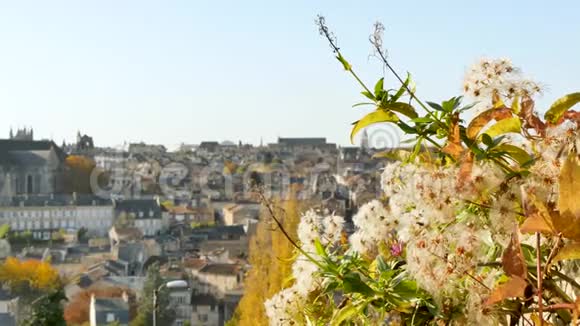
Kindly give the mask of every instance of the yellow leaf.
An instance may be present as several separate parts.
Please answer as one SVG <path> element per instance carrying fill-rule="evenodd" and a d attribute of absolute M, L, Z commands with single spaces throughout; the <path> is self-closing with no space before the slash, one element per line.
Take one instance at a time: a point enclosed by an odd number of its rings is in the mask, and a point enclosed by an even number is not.
<path fill-rule="evenodd" d="M 514 117 L 505 119 L 499 121 L 486 130 L 485 133 L 492 137 L 492 138 L 503 134 L 510 133 L 519 133 L 521 130 L 521 120 L 517 117 Z"/>
<path fill-rule="evenodd" d="M 494 108 L 500 108 L 505 107 L 505 105 L 500 96 L 498 91 L 496 90 L 495 89 L 492 95 L 492 103 Z"/>
<path fill-rule="evenodd" d="M 534 194 L 523 191 L 522 192 L 524 211 L 526 218 L 520 227 L 520 231 L 523 233 L 535 233 L 537 232 L 555 234 L 553 222 L 550 213 L 544 204 L 536 198 Z"/>
<path fill-rule="evenodd" d="M 396 150 L 390 150 L 378 152 L 372 155 L 373 160 L 374 159 L 381 159 L 381 158 L 394 160 L 397 161 L 403 161 L 408 158 L 411 154 L 411 152 L 406 150 L 398 149 Z"/>
<path fill-rule="evenodd" d="M 561 233 L 566 238 L 572 239 L 580 241 L 580 165 L 578 159 L 575 154 L 570 154 L 563 165 L 559 179 L 560 187 L 558 202 L 558 212 L 555 212 L 552 218 L 555 230 Z"/>
<path fill-rule="evenodd" d="M 521 110 L 520 103 L 520 99 L 519 95 L 516 95 L 513 100 L 512 103 L 511 108 L 514 113 L 519 114 L 520 110 Z"/>
<path fill-rule="evenodd" d="M 575 215 L 580 215 L 580 166 L 579 161 L 576 155 L 570 154 L 562 167 L 559 180 L 560 184 L 560 191 L 558 201 L 558 210 L 562 213 L 569 211 Z"/>
<path fill-rule="evenodd" d="M 555 101 L 547 112 L 545 113 L 544 118 L 548 121 L 552 123 L 557 123 L 558 121 L 564 114 L 567 111 L 573 106 L 580 102 L 580 92 L 572 93 L 565 96 Z"/>
<path fill-rule="evenodd" d="M 534 323 L 534 325 L 542 325 L 549 326 L 553 326 L 555 325 L 551 323 L 546 321 L 547 320 L 540 320 L 540 317 L 536 314 L 535 313 L 531 315 L 531 318 Z"/>
<path fill-rule="evenodd" d="M 519 277 L 514 276 L 505 283 L 499 285 L 494 289 L 485 303 L 485 305 L 492 305 L 499 302 L 509 298 L 520 297 L 524 296 L 527 285 L 527 281 Z"/>
<path fill-rule="evenodd" d="M 380 109 L 378 109 L 368 114 L 360 120 L 359 120 L 352 124 L 354 125 L 350 136 L 351 140 L 354 144 L 354 136 L 362 129 L 368 126 L 376 123 L 387 122 L 395 122 L 399 121 L 398 116 L 392 112 Z"/>
<path fill-rule="evenodd" d="M 552 260 L 547 268 L 549 270 L 552 264 L 556 263 L 563 260 L 569 260 L 580 259 L 580 243 L 576 242 L 572 242 L 565 245 Z"/>

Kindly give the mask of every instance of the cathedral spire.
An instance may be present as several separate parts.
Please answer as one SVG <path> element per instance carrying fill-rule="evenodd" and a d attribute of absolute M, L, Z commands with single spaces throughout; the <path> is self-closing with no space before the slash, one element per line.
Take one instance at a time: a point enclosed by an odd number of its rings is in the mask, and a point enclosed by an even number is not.
<path fill-rule="evenodd" d="M 361 143 L 361 148 L 365 149 L 369 149 L 369 137 L 366 129 L 365 129 L 362 136 Z"/>

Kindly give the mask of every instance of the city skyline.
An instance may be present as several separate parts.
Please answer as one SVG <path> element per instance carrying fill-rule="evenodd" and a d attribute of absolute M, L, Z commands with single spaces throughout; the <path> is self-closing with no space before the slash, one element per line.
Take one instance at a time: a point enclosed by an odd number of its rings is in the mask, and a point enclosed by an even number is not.
<path fill-rule="evenodd" d="M 568 41 L 580 33 L 580 25 L 574 17 L 578 3 L 563 0 L 558 6 L 537 1 L 506 3 L 495 1 L 483 3 L 448 2 L 447 6 L 431 3 L 416 4 L 367 1 L 361 3 L 335 2 L 277 4 L 258 2 L 206 4 L 175 1 L 170 6 L 141 1 L 85 3 L 32 1 L 35 5 L 6 2 L 0 4 L 0 105 L 4 113 L 0 129 L 7 136 L 10 127 L 33 127 L 38 138 L 52 138 L 57 143 L 74 141 L 77 130 L 92 136 L 98 146 L 113 146 L 123 142 L 159 143 L 172 147 L 182 143 L 198 143 L 204 140 L 228 140 L 256 144 L 275 141 L 277 137 L 327 137 L 329 142 L 349 146 L 349 126 L 367 109 L 353 109 L 350 105 L 364 100 L 357 85 L 342 70 L 325 41 L 318 34 L 314 21 L 317 14 L 325 15 L 344 53 L 367 83 L 372 84 L 381 76 L 381 64 L 369 56 L 371 50 L 367 38 L 375 21 L 382 21 L 386 27 L 385 43 L 392 62 L 399 72 L 412 71 L 421 98 L 438 101 L 461 93 L 461 83 L 465 69 L 481 57 L 510 57 L 525 74 L 545 85 L 546 92 L 537 104 L 541 112 L 562 93 L 571 92 L 580 82 L 580 65 L 573 64 L 580 54 L 580 46 Z M 396 86 L 395 81 L 387 76 L 386 86 Z M 552 50 L 565 43 L 566 51 Z"/>

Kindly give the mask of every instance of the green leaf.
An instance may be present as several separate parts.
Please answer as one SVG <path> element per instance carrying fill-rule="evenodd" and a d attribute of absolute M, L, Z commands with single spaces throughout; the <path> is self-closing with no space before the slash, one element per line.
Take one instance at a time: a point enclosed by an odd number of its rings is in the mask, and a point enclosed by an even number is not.
<path fill-rule="evenodd" d="M 434 121 L 429 117 L 420 117 L 418 118 L 411 119 L 412 122 L 419 123 L 426 123 Z"/>
<path fill-rule="evenodd" d="M 418 132 L 416 128 L 414 127 L 412 127 L 401 121 L 400 120 L 397 124 L 402 131 L 407 134 L 417 134 Z"/>
<path fill-rule="evenodd" d="M 314 242 L 315 248 L 318 255 L 322 257 L 326 257 L 327 255 L 325 249 L 318 238 L 316 238 Z"/>
<path fill-rule="evenodd" d="M 414 281 L 410 280 L 402 280 L 401 282 L 394 287 L 393 291 L 399 295 L 403 297 L 409 298 L 413 298 L 416 297 L 418 290 L 417 284 Z"/>
<path fill-rule="evenodd" d="M 545 113 L 544 118 L 548 121 L 552 123 L 556 123 L 562 117 L 566 111 L 568 111 L 571 107 L 580 102 L 580 92 L 572 93 L 565 96 L 555 101 L 547 112 Z"/>
<path fill-rule="evenodd" d="M 360 120 L 359 120 L 352 124 L 354 125 L 350 136 L 351 140 L 354 144 L 354 136 L 362 129 L 372 124 L 384 122 L 398 122 L 399 120 L 398 116 L 392 112 L 383 110 L 382 109 L 378 109 L 368 114 Z"/>
<path fill-rule="evenodd" d="M 419 116 L 418 115 L 415 110 L 410 104 L 402 102 L 382 102 L 380 108 L 385 110 L 398 112 L 410 118 L 416 118 Z"/>
<path fill-rule="evenodd" d="M 485 133 L 481 135 L 482 143 L 488 146 L 488 147 L 493 145 L 493 139 L 486 133 Z"/>
<path fill-rule="evenodd" d="M 459 105 L 461 101 L 462 97 L 454 97 L 442 103 L 442 109 L 446 112 L 450 113 L 454 111 Z"/>
<path fill-rule="evenodd" d="M 351 320 L 357 315 L 358 315 L 359 311 L 360 308 L 351 304 L 348 304 L 340 309 L 337 314 L 333 317 L 330 323 L 331 326 L 340 326 L 344 321 Z"/>
<path fill-rule="evenodd" d="M 387 271 L 388 269 L 388 267 L 383 258 L 381 255 L 378 255 L 376 259 L 378 269 L 380 272 Z"/>
<path fill-rule="evenodd" d="M 428 105 L 434 109 L 438 111 L 443 111 L 445 110 L 441 107 L 442 106 L 438 104 L 433 102 L 427 102 Z"/>
<path fill-rule="evenodd" d="M 494 152 L 505 152 L 510 157 L 517 162 L 522 166 L 526 163 L 533 159 L 532 158 L 530 154 L 521 148 L 513 145 L 507 144 L 502 144 L 494 148 Z"/>
<path fill-rule="evenodd" d="M 357 103 L 351 106 L 354 108 L 355 107 L 369 105 L 375 105 L 375 103 L 367 102 L 360 102 L 362 103 Z"/>
<path fill-rule="evenodd" d="M 383 88 L 384 78 L 382 78 L 378 80 L 378 81 L 375 85 L 374 92 L 375 90 L 375 95 L 378 96 L 383 92 Z"/>
<path fill-rule="evenodd" d="M 392 102 L 396 102 L 407 90 L 408 87 L 409 89 L 409 85 L 411 82 L 411 74 L 409 73 L 407 73 L 407 77 L 403 84 L 399 89 L 396 94 L 393 95 L 390 100 Z"/>
<path fill-rule="evenodd" d="M 508 133 L 521 133 L 521 122 L 519 117 L 513 117 L 505 119 L 499 121 L 486 130 L 485 133 L 491 137 L 494 137 Z"/>
<path fill-rule="evenodd" d="M 373 101 L 377 101 L 376 100 L 375 96 L 371 93 L 367 91 L 362 91 L 361 94 Z"/>
<path fill-rule="evenodd" d="M 340 53 L 339 53 L 336 57 L 343 66 L 345 70 L 349 71 L 353 68 L 352 67 Z"/>
<path fill-rule="evenodd" d="M 343 281 L 343 288 L 345 293 L 359 293 L 368 296 L 372 296 L 375 292 L 366 283 L 362 281 L 358 273 L 350 273 L 345 275 Z"/>
<path fill-rule="evenodd" d="M 409 162 L 413 161 L 416 158 L 419 153 L 421 149 L 421 145 L 423 140 L 423 137 L 418 137 L 411 154 L 407 160 Z"/>

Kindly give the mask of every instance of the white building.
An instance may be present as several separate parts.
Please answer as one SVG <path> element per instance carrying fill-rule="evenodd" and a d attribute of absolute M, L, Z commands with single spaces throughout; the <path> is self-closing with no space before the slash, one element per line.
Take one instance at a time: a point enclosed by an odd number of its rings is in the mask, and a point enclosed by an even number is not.
<path fill-rule="evenodd" d="M 187 288 L 181 289 L 170 289 L 169 294 L 169 298 L 170 306 L 175 312 L 175 319 L 173 323 L 174 326 L 182 326 L 186 324 L 186 322 L 191 320 L 192 312 L 191 298 L 192 296 L 191 289 Z"/>
<path fill-rule="evenodd" d="M 123 215 L 130 220 L 131 220 L 135 227 L 141 230 L 145 236 L 152 236 L 157 234 L 166 227 L 167 219 L 163 216 L 168 214 L 163 211 L 162 207 L 157 199 L 131 199 L 129 200 L 122 200 L 114 201 L 115 217 L 118 218 Z"/>
<path fill-rule="evenodd" d="M 0 224 L 9 224 L 12 231 L 30 231 L 35 239 L 50 239 L 52 233 L 61 230 L 75 231 L 83 228 L 87 229 L 88 234 L 96 236 L 105 236 L 113 224 L 113 206 L 111 201 L 91 196 L 81 197 L 74 195 L 68 196 L 25 196 L 13 197 L 11 204 L 4 206 L 0 206 Z"/>

